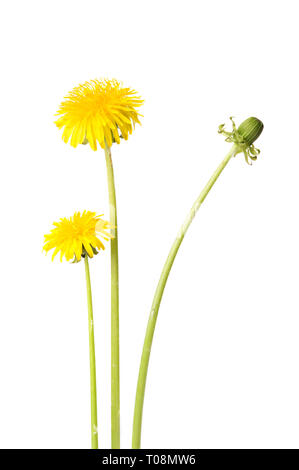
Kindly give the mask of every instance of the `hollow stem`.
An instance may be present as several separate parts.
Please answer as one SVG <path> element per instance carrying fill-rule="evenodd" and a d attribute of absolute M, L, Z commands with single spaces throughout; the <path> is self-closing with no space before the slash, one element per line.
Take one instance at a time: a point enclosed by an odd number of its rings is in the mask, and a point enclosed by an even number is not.
<path fill-rule="evenodd" d="M 112 232 L 114 236 L 110 243 L 111 255 L 111 445 L 112 449 L 120 449 L 120 392 L 119 369 L 119 285 L 118 262 L 118 242 L 117 215 L 115 189 L 114 175 L 110 149 L 106 144 L 105 149 L 105 154 L 107 170 L 109 199 L 110 215 L 110 222 L 112 226 Z"/>
<path fill-rule="evenodd" d="M 214 173 L 194 203 L 177 236 L 172 246 L 162 271 L 161 276 L 156 289 L 151 309 L 146 331 L 141 359 L 136 393 L 133 425 L 132 448 L 136 449 L 140 449 L 141 437 L 142 417 L 145 391 L 146 381 L 150 356 L 153 338 L 159 309 L 165 286 L 171 269 L 177 253 L 187 231 L 198 210 L 221 173 L 228 163 L 230 159 L 238 153 L 239 149 L 234 145 Z"/>
<path fill-rule="evenodd" d="M 86 283 L 87 293 L 88 315 L 89 342 L 90 371 L 90 383 L 91 405 L 91 445 L 92 449 L 98 449 L 98 440 L 97 417 L 97 400 L 96 377 L 96 367 L 95 354 L 94 331 L 93 310 L 92 303 L 92 299 L 90 277 L 88 257 L 86 253 L 84 260 L 85 264 Z"/>

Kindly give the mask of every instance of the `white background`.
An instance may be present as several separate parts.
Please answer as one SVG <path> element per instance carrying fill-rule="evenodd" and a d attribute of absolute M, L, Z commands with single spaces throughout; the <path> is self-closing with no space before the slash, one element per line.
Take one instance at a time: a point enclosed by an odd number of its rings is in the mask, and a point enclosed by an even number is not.
<path fill-rule="evenodd" d="M 161 306 L 151 357 L 145 401 L 142 443 L 144 448 L 299 448 L 299 424 L 298 207 L 298 132 L 298 1 L 164 1 L 7 1 L 1 8 L 1 192 L 0 443 L 1 448 L 89 448 L 90 442 L 88 339 L 84 265 L 54 262 L 42 253 L 43 234 L 50 230 L 52 222 L 77 210 L 95 210 L 108 216 L 105 160 L 102 151 L 93 152 L 88 145 L 74 149 L 64 143 L 52 120 L 62 98 L 77 84 L 97 77 L 117 78 L 138 91 L 145 100 L 142 123 L 127 141 L 113 147 L 119 217 L 121 328 L 121 419 L 122 447 L 130 447 L 134 397 L 141 349 L 153 294 L 167 253 L 184 217 L 203 186 L 230 147 L 217 132 L 218 125 L 234 115 L 237 123 L 252 115 L 264 120 L 265 129 L 257 144 L 262 154 L 250 168 L 241 155 L 230 162 L 193 222 L 176 259 Z M 100 446 L 110 447 L 109 282 L 109 248 L 91 262 L 96 338 Z"/>

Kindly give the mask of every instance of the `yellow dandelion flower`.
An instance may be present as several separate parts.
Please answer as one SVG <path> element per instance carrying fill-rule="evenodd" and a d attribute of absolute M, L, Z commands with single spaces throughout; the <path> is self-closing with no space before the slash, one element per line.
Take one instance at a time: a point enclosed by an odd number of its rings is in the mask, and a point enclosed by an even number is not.
<path fill-rule="evenodd" d="M 93 80 L 82 84 L 75 88 L 65 97 L 65 101 L 62 102 L 56 115 L 61 117 L 55 122 L 59 129 L 64 127 L 62 138 L 66 144 L 70 140 L 70 144 L 75 148 L 78 144 L 89 143 L 93 150 L 97 150 L 97 141 L 103 149 L 105 147 L 105 141 L 110 148 L 113 142 L 120 143 L 120 136 L 126 140 L 133 129 L 136 123 L 140 124 L 138 116 L 142 116 L 135 110 L 142 105 L 143 101 L 137 94 L 135 90 L 128 88 L 124 88 L 121 83 L 116 80 Z"/>
<path fill-rule="evenodd" d="M 70 218 L 61 218 L 59 222 L 53 222 L 54 227 L 49 234 L 45 235 L 44 245 L 43 249 L 47 252 L 53 249 L 52 261 L 59 251 L 61 262 L 64 257 L 68 261 L 74 258 L 76 261 L 80 261 L 82 256 L 87 255 L 92 258 L 94 254 L 98 254 L 98 250 L 105 249 L 104 245 L 99 237 L 107 241 L 114 237 L 110 234 L 111 224 L 104 220 L 94 212 L 84 211 L 83 213 L 77 212 Z"/>

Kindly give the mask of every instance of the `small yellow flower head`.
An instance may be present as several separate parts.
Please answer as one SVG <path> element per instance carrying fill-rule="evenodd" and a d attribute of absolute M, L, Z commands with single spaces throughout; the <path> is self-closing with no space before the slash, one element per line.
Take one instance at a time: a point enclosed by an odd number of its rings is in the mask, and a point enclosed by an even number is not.
<path fill-rule="evenodd" d="M 238 153 L 243 151 L 245 158 L 246 162 L 249 163 L 249 158 L 252 160 L 256 160 L 260 152 L 261 151 L 252 145 L 262 132 L 264 127 L 262 122 L 258 119 L 254 117 L 251 117 L 242 122 L 237 129 L 232 117 L 230 117 L 231 122 L 233 127 L 232 132 L 226 132 L 224 123 L 219 126 L 218 133 L 222 134 L 226 137 L 225 141 L 234 143 L 239 149 Z"/>
<path fill-rule="evenodd" d="M 77 212 L 70 218 L 61 218 L 59 222 L 53 222 L 54 227 L 49 234 L 45 234 L 45 240 L 43 249 L 47 252 L 53 249 L 52 261 L 59 251 L 60 253 L 60 262 L 64 257 L 68 261 L 74 258 L 74 262 L 79 262 L 86 254 L 91 258 L 100 250 L 105 248 L 99 237 L 107 241 L 113 237 L 109 231 L 112 228 L 109 222 L 104 220 L 94 212 L 84 211 L 83 213 Z"/>
<path fill-rule="evenodd" d="M 105 147 L 105 141 L 110 148 L 113 142 L 120 143 L 120 138 L 128 139 L 128 135 L 132 133 L 135 123 L 140 123 L 138 116 L 140 116 L 136 109 L 142 105 L 143 101 L 138 95 L 136 91 L 129 88 L 123 88 L 120 82 L 113 80 L 94 80 L 84 83 L 75 88 L 66 96 L 65 101 L 62 102 L 56 115 L 61 117 L 55 122 L 59 129 L 64 127 L 62 138 L 66 144 L 70 140 L 70 144 L 75 148 L 78 144 L 89 143 L 93 150 L 97 150 L 97 141 L 103 149 Z"/>

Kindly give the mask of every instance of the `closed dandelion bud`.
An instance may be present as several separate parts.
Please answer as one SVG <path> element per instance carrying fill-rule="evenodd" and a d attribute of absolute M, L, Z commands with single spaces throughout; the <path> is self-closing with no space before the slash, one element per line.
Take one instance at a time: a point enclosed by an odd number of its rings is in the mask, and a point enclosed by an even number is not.
<path fill-rule="evenodd" d="M 242 122 L 238 128 L 236 126 L 234 121 L 232 117 L 230 119 L 232 123 L 232 132 L 225 131 L 225 125 L 221 124 L 219 127 L 218 132 L 222 134 L 226 137 L 225 141 L 230 142 L 235 144 L 235 154 L 243 152 L 246 162 L 250 165 L 249 159 L 255 161 L 260 152 L 260 149 L 255 148 L 253 144 L 263 131 L 263 123 L 258 119 L 254 117 L 251 117 Z"/>
<path fill-rule="evenodd" d="M 258 119 L 254 117 L 250 117 L 241 123 L 237 130 L 239 134 L 243 137 L 244 141 L 247 143 L 248 147 L 252 145 L 257 139 L 259 137 L 263 130 L 263 123 Z"/>

